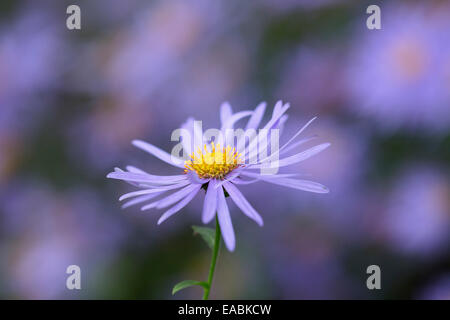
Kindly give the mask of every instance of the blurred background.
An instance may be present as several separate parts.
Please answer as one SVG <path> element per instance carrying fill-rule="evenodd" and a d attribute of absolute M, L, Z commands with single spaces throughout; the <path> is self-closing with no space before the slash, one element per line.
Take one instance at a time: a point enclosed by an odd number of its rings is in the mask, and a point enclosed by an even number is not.
<path fill-rule="evenodd" d="M 219 1 L 197 0 L 142 1 L 138 0 L 30 1 L 1 0 L 0 9 L 0 297 L 12 299 L 156 299 L 201 298 L 201 288 L 189 288 L 171 297 L 171 286 L 184 279 L 206 280 L 211 252 L 198 236 L 193 236 L 191 225 L 200 224 L 201 196 L 174 218 L 157 227 L 160 211 L 141 212 L 138 207 L 121 210 L 118 197 L 134 187 L 105 178 L 115 166 L 133 165 L 158 174 L 178 174 L 173 168 L 131 146 L 131 139 L 143 139 L 170 151 L 170 133 L 190 116 L 203 120 L 206 126 L 218 127 L 220 103 L 229 100 L 235 111 L 252 108 L 266 100 L 271 108 L 278 99 L 292 103 L 285 132 L 293 132 L 314 116 L 320 117 L 307 131 L 333 144 L 329 149 L 291 169 L 329 186 L 331 194 L 313 194 L 261 183 L 242 187 L 244 193 L 266 221 L 261 229 L 230 203 L 238 247 L 233 254 L 221 248 L 211 298 L 234 299 L 450 299 L 450 7 L 447 1 L 386 1 L 302 0 Z M 66 267 L 72 264 L 81 266 L 81 290 L 66 290 Z M 81 30 L 66 29 L 66 7 L 77 3 L 81 9 Z M 368 30 L 366 8 L 371 4 L 380 4 L 382 30 Z M 366 268 L 373 264 L 380 265 L 382 290 L 368 290 Z"/>

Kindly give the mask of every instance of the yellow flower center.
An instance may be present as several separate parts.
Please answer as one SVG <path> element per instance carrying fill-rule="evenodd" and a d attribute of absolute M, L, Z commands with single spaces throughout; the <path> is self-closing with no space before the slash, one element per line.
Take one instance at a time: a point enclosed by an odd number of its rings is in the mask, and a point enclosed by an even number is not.
<path fill-rule="evenodd" d="M 233 170 L 242 165 L 241 155 L 229 146 L 221 148 L 219 144 L 215 145 L 212 141 L 210 150 L 205 144 L 203 150 L 199 147 L 197 151 L 192 153 L 190 160 L 185 161 L 185 168 L 184 172 L 187 173 L 190 171 L 196 172 L 199 178 L 206 179 L 212 178 L 217 179 L 224 179 L 225 176 Z"/>

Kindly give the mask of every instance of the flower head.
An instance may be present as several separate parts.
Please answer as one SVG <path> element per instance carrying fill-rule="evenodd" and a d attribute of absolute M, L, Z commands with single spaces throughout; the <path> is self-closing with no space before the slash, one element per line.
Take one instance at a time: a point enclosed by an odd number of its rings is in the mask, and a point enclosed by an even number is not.
<path fill-rule="evenodd" d="M 139 190 L 122 195 L 119 200 L 131 199 L 123 205 L 124 208 L 143 203 L 141 210 L 168 208 L 158 220 L 158 225 L 186 206 L 203 187 L 206 191 L 202 214 L 203 223 L 208 223 L 217 215 L 218 220 L 226 246 L 232 252 L 235 247 L 235 236 L 225 194 L 230 197 L 243 213 L 262 227 L 263 221 L 261 217 L 239 190 L 238 185 L 265 182 L 316 193 L 328 193 L 328 189 L 319 183 L 295 178 L 296 174 L 278 174 L 278 168 L 298 163 L 322 151 L 331 144 L 325 143 L 315 146 L 303 151 L 292 154 L 293 150 L 315 137 L 309 137 L 295 141 L 298 137 L 314 119 L 311 120 L 283 145 L 279 149 L 277 137 L 287 119 L 285 113 L 290 106 L 279 101 L 275 106 L 270 120 L 256 133 L 264 115 L 266 104 L 262 103 L 253 111 L 232 112 L 231 106 L 227 103 L 222 104 L 220 112 L 221 122 L 221 129 L 217 131 L 213 141 L 207 141 L 192 118 L 183 124 L 181 145 L 185 155 L 189 155 L 184 160 L 176 155 L 168 153 L 152 145 L 140 140 L 132 141 L 135 146 L 178 168 L 180 174 L 168 176 L 156 176 L 129 165 L 125 171 L 118 168 L 106 177 L 123 180 L 139 188 Z M 244 132 L 241 128 L 241 134 L 236 134 L 234 126 L 240 119 L 249 118 Z M 233 143 L 236 137 L 238 143 Z"/>

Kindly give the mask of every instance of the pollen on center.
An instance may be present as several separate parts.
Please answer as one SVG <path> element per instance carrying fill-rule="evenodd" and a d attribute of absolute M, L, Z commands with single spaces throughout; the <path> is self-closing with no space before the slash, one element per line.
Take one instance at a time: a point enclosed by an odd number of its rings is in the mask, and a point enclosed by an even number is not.
<path fill-rule="evenodd" d="M 201 179 L 224 179 L 227 174 L 242 165 L 241 155 L 233 147 L 233 149 L 229 146 L 221 148 L 220 144 L 215 145 L 212 141 L 209 149 L 205 143 L 203 149 L 199 147 L 197 151 L 192 153 L 189 160 L 185 161 L 185 168 L 184 172 L 187 173 L 191 171 L 195 172 Z"/>

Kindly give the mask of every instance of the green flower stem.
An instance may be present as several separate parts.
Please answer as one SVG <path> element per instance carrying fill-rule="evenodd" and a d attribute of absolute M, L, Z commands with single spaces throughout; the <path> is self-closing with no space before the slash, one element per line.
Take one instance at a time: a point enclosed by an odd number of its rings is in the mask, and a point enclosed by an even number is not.
<path fill-rule="evenodd" d="M 207 286 L 204 291 L 203 300 L 208 300 L 211 287 L 214 273 L 218 255 L 220 246 L 221 237 L 221 233 L 219 225 L 217 215 L 216 218 L 216 225 L 215 238 L 213 252 L 207 283 Z"/>

